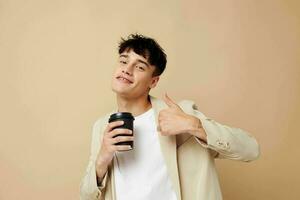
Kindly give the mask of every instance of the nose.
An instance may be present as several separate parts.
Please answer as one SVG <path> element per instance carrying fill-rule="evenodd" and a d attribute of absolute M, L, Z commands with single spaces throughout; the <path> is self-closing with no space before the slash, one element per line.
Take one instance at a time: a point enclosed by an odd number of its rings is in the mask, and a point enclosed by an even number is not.
<path fill-rule="evenodd" d="M 133 65 L 129 64 L 125 66 L 124 67 L 122 70 L 122 72 L 128 74 L 128 75 L 132 75 L 132 66 Z"/>

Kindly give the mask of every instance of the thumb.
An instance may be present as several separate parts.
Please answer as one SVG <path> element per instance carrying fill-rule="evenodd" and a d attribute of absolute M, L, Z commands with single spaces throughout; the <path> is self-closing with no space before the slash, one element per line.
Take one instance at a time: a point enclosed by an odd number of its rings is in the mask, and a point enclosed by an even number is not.
<path fill-rule="evenodd" d="M 165 93 L 164 98 L 165 103 L 170 107 L 172 108 L 172 107 L 176 108 L 180 107 L 166 94 L 168 93 Z"/>

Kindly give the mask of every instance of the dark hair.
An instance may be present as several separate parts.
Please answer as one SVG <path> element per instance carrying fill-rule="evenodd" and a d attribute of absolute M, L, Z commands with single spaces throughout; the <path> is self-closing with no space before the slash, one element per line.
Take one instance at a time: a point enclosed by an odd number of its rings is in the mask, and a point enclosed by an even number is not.
<path fill-rule="evenodd" d="M 119 51 L 118 49 L 119 54 L 123 53 L 125 51 L 132 49 L 135 53 L 140 55 L 147 59 L 150 64 L 155 66 L 155 69 L 152 75 L 153 76 L 158 76 L 162 74 L 165 69 L 167 61 L 166 57 L 167 57 L 162 48 L 154 39 L 135 33 L 137 34 L 131 34 L 125 39 L 121 37 L 121 41 L 119 44 Z"/>

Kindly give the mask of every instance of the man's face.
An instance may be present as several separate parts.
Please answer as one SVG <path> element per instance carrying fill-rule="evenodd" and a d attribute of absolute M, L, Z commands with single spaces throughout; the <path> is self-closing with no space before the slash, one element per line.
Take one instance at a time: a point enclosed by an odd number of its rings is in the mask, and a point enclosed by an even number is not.
<path fill-rule="evenodd" d="M 149 64 L 146 58 L 140 55 L 135 53 L 131 48 L 129 51 L 125 51 L 119 55 L 118 65 L 115 70 L 112 77 L 111 86 L 113 91 L 122 96 L 130 98 L 135 98 L 145 94 L 149 94 L 149 88 L 154 88 L 159 80 L 159 76 L 152 77 L 152 73 L 155 71 L 155 66 Z"/>

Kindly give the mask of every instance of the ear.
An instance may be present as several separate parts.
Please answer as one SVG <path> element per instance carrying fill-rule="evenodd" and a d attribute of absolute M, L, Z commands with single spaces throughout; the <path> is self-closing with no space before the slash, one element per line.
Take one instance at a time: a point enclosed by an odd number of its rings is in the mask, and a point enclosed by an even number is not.
<path fill-rule="evenodd" d="M 161 76 L 154 76 L 156 77 L 152 77 L 151 84 L 149 87 L 152 88 L 154 88 L 158 82 L 160 77 Z"/>

